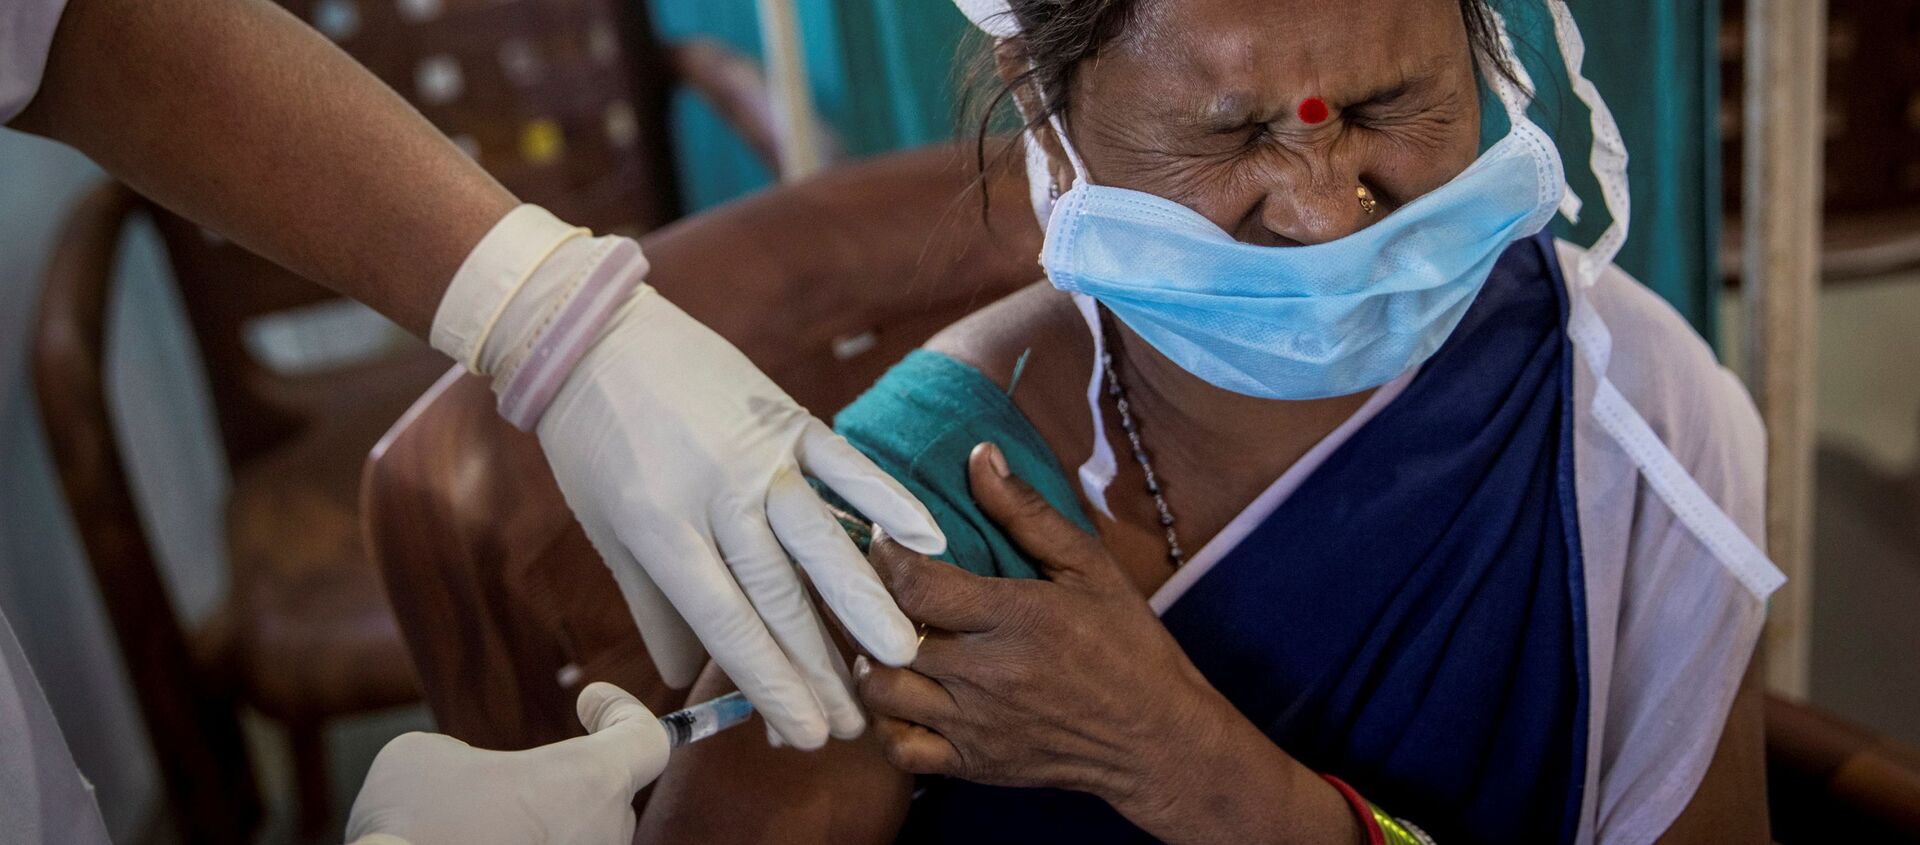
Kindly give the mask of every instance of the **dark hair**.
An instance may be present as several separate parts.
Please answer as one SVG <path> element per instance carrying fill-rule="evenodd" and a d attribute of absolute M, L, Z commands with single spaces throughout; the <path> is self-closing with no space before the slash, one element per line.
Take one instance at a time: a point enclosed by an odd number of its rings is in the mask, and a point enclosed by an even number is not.
<path fill-rule="evenodd" d="M 1028 114 L 1022 128 L 1035 129 L 1046 124 L 1049 117 L 1065 111 L 1077 67 L 1123 31 L 1137 0 L 1009 0 L 1010 13 L 1018 23 L 1021 35 L 999 48 L 1013 50 L 1028 69 L 1011 80 L 1002 80 L 974 119 L 976 167 L 983 178 L 987 170 L 986 143 L 999 109 L 1021 88 L 1034 84 L 1044 96 L 1043 112 Z M 1493 72 L 1518 85 L 1515 72 L 1502 61 L 1498 44 L 1499 34 L 1490 0 L 1458 0 L 1476 69 Z M 999 78 L 991 46 L 976 62 L 970 75 L 974 81 Z M 977 91 L 981 86 L 974 84 L 964 90 Z"/>

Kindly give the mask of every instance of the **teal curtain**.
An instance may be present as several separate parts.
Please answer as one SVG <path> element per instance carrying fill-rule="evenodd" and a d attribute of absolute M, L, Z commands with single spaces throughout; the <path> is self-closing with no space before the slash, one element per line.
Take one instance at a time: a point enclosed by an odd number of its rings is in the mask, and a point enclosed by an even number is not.
<path fill-rule="evenodd" d="M 812 93 L 822 117 L 831 125 L 848 155 L 862 156 L 945 141 L 954 137 L 957 92 L 956 55 L 969 26 L 949 0 L 796 0 Z M 683 198 L 691 210 L 707 208 L 770 184 L 771 175 L 703 102 L 683 92 L 674 104 L 674 132 Z M 660 36 L 668 40 L 696 36 L 718 39 L 745 54 L 760 58 L 761 46 L 753 0 L 655 0 L 650 4 Z"/>
<path fill-rule="evenodd" d="M 825 118 L 838 129 L 849 153 L 858 156 L 945 141 L 953 137 L 953 105 L 959 92 L 954 71 L 956 52 L 967 27 L 964 17 L 946 0 L 839 0 L 835 2 L 800 0 L 816 102 Z"/>
<path fill-rule="evenodd" d="M 1619 265 L 1668 300 L 1712 343 L 1717 335 L 1718 244 L 1721 207 L 1717 41 L 1719 20 L 1719 0 L 1691 4 L 1645 0 L 1576 0 L 1570 3 L 1588 48 L 1583 71 L 1592 80 L 1617 120 L 1628 149 L 1632 205 L 1628 239 L 1618 259 Z M 1588 163 L 1591 141 L 1590 114 L 1571 93 L 1545 5 L 1533 0 L 1492 0 L 1508 21 L 1519 55 L 1540 91 L 1533 117 L 1558 141 L 1572 190 L 1584 201 L 1580 223 L 1555 222 L 1560 235 L 1581 244 L 1591 244 L 1610 222 Z M 1487 113 L 1486 134 L 1504 131 L 1504 117 Z"/>
<path fill-rule="evenodd" d="M 690 211 L 697 211 L 762 188 L 772 181 L 772 174 L 704 101 L 684 90 L 675 94 L 671 109 L 672 129 L 683 204 Z M 654 0 L 650 6 L 659 36 L 668 41 L 692 37 L 712 38 L 758 60 L 761 54 L 754 0 Z"/>
<path fill-rule="evenodd" d="M 1618 119 L 1629 150 L 1633 213 L 1620 265 L 1670 301 L 1710 341 L 1714 340 L 1720 203 L 1717 58 L 1719 0 L 1690 3 L 1667 0 L 1573 0 L 1572 7 L 1588 45 L 1586 69 Z M 969 27 L 948 0 L 797 0 L 815 103 L 851 154 L 861 156 L 951 139 L 956 129 L 957 51 Z M 1562 146 L 1571 188 L 1585 201 L 1579 225 L 1560 222 L 1563 236 L 1589 244 L 1609 222 L 1587 165 L 1591 137 L 1587 111 L 1570 95 L 1545 8 L 1535 0 L 1492 0 L 1514 30 L 1517 49 L 1541 91 L 1535 115 Z M 692 209 L 704 208 L 766 185 L 771 177 L 704 106 L 685 97 L 675 106 L 684 195 Z M 760 54 L 753 0 L 654 0 L 652 7 L 664 37 L 714 36 L 753 56 Z M 1503 131 L 1504 119 L 1490 114 L 1488 132 Z"/>

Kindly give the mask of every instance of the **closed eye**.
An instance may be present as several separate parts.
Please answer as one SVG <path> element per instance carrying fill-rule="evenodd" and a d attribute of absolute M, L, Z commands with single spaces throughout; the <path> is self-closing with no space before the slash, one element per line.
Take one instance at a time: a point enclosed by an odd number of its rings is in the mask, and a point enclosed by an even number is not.
<path fill-rule="evenodd" d="M 1429 120 L 1443 113 L 1450 113 L 1456 94 L 1435 85 L 1439 74 L 1428 73 L 1406 79 L 1389 87 L 1373 91 L 1342 111 L 1353 122 L 1366 126 L 1377 126 L 1395 123 Z"/>
<path fill-rule="evenodd" d="M 1441 142 L 1464 115 L 1458 93 L 1449 91 L 1438 92 L 1410 90 L 1391 92 L 1394 96 L 1375 99 L 1353 110 L 1349 117 L 1355 127 L 1393 136 L 1397 140 L 1417 146 Z"/>
<path fill-rule="evenodd" d="M 1249 149 L 1260 146 L 1271 138 L 1273 134 L 1272 125 L 1262 122 L 1256 122 L 1237 130 L 1242 137 L 1242 149 Z"/>

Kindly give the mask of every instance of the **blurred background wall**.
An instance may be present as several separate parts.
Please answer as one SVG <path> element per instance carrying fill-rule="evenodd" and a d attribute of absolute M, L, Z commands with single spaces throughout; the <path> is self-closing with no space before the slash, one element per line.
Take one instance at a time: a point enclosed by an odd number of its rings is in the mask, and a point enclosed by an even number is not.
<path fill-rule="evenodd" d="M 947 0 L 800 0 L 795 5 L 804 41 L 805 63 L 816 108 L 836 134 L 843 154 L 858 157 L 949 140 L 954 137 L 959 75 L 955 54 L 962 42 L 978 45 L 962 15 Z M 674 136 L 681 163 L 682 192 L 689 209 L 705 208 L 770 184 L 772 176 L 703 101 L 683 91 L 676 96 Z M 693 37 L 714 38 L 747 56 L 762 58 L 761 34 L 752 0 L 666 0 L 650 4 L 662 38 L 669 41 Z"/>

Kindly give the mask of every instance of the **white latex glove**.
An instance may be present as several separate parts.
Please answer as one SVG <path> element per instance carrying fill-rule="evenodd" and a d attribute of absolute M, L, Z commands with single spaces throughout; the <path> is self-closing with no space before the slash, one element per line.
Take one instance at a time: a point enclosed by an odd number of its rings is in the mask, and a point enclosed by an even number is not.
<path fill-rule="evenodd" d="M 605 682 L 590 684 L 578 698 L 577 712 L 589 735 L 523 751 L 506 752 L 477 749 L 446 735 L 412 732 L 390 741 L 376 758 L 350 813 L 346 837 L 359 845 L 629 845 L 635 828 L 632 797 L 661 773 L 669 757 L 668 737 L 653 713 L 630 694 Z"/>
<path fill-rule="evenodd" d="M 612 266 L 635 278 L 646 270 L 636 244 L 626 238 L 568 238 L 569 229 L 541 209 L 523 205 L 494 228 L 462 266 L 435 318 L 433 344 L 495 378 L 504 414 L 521 425 L 538 418 L 537 431 L 565 498 L 616 578 L 662 678 L 677 688 L 691 683 L 703 663 L 701 643 L 783 740 L 802 749 L 822 746 L 829 734 L 850 739 L 865 727 L 846 674 L 793 561 L 865 652 L 891 666 L 911 663 L 917 647 L 915 631 L 803 476 L 818 478 L 906 546 L 930 555 L 944 550 L 946 540 L 921 503 L 772 383 L 735 348 L 645 285 L 618 302 L 604 328 L 586 336 L 584 357 L 551 381 L 559 387 L 541 416 L 525 413 L 525 372 L 556 371 L 544 347 L 569 333 L 567 311 L 600 296 L 596 283 Z"/>

